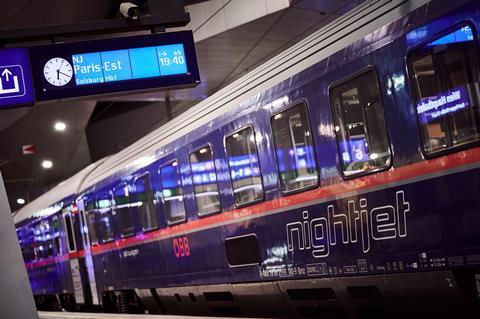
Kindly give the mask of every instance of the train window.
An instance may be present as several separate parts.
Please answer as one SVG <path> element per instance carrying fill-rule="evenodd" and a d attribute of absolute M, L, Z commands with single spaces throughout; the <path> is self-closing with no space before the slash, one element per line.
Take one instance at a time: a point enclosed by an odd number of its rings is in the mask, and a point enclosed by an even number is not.
<path fill-rule="evenodd" d="M 259 164 L 255 141 L 255 135 L 252 128 L 248 127 L 226 138 L 226 147 L 233 189 L 235 204 L 239 206 L 258 201 L 263 199 L 263 190 Z"/>
<path fill-rule="evenodd" d="M 408 56 L 408 62 L 415 99 L 415 104 L 424 152 L 428 154 L 434 154 L 479 140 L 480 136 L 479 91 L 479 69 L 473 30 L 471 26 L 465 25 L 444 36 L 417 49 Z"/>
<path fill-rule="evenodd" d="M 51 237 L 50 226 L 47 221 L 42 221 L 36 225 L 34 233 L 35 233 L 35 253 L 38 259 L 44 259 L 53 256 L 54 251 L 53 250 L 53 245 Z"/>
<path fill-rule="evenodd" d="M 50 222 L 50 228 L 52 232 L 53 242 L 54 248 L 57 255 L 62 255 L 63 253 L 63 249 L 61 244 L 60 231 L 60 226 L 58 218 L 55 215 Z"/>
<path fill-rule="evenodd" d="M 182 187 L 181 178 L 177 160 L 160 168 L 160 174 L 162 186 L 162 198 L 166 219 L 168 224 L 172 224 L 186 220 L 185 208 Z"/>
<path fill-rule="evenodd" d="M 97 232 L 96 227 L 96 223 L 95 218 L 96 220 L 95 212 L 93 211 L 87 214 L 87 221 L 89 233 L 90 244 L 92 245 L 96 245 L 98 242 Z"/>
<path fill-rule="evenodd" d="M 220 211 L 220 202 L 215 168 L 212 151 L 210 146 L 206 146 L 195 152 L 190 155 L 190 162 L 193 179 L 194 189 L 197 207 L 197 212 L 199 216 L 201 216 L 215 213 Z"/>
<path fill-rule="evenodd" d="M 68 213 L 64 215 L 65 224 L 68 243 L 68 247 L 70 252 L 72 252 L 76 251 L 76 244 L 74 236 L 74 232 L 73 228 L 72 217 L 70 213 Z"/>
<path fill-rule="evenodd" d="M 46 258 L 54 256 L 54 251 L 52 235 L 52 230 L 48 221 L 43 221 L 41 224 L 41 228 L 42 230 L 44 243 L 43 247 L 45 250 L 46 248 L 44 257 Z"/>
<path fill-rule="evenodd" d="M 113 190 L 113 195 L 115 215 L 117 220 L 120 233 L 122 237 L 127 237 L 131 236 L 135 234 L 135 226 L 133 217 L 132 212 L 130 208 L 130 199 L 128 187 L 125 183 L 119 187 Z"/>
<path fill-rule="evenodd" d="M 100 210 L 100 211 L 98 215 L 98 238 L 102 243 L 106 243 L 114 240 L 114 233 L 112 223 L 112 213 L 110 209 L 106 210 Z"/>
<path fill-rule="evenodd" d="M 134 185 L 134 189 L 135 193 L 131 195 L 134 196 L 139 213 L 141 226 L 143 231 L 146 231 L 158 228 L 158 224 L 157 213 L 154 204 L 153 199 L 153 195 L 150 182 L 150 174 L 146 173 L 135 180 Z"/>
<path fill-rule="evenodd" d="M 33 246 L 31 243 L 24 243 L 26 244 L 22 244 L 22 252 L 25 262 L 29 262 L 35 259 L 35 256 Z"/>
<path fill-rule="evenodd" d="M 383 107 L 380 95 L 377 76 L 373 69 L 332 88 L 330 92 L 330 97 L 334 115 L 335 129 L 342 171 L 345 177 L 363 174 L 385 168 L 390 164 L 391 158 Z"/>
<path fill-rule="evenodd" d="M 96 199 L 96 212 L 97 236 L 97 240 L 101 243 L 106 243 L 114 240 L 114 233 L 112 219 L 112 214 L 110 194 L 106 193 Z"/>
<path fill-rule="evenodd" d="M 307 111 L 306 104 L 302 102 L 272 117 L 271 122 L 274 140 L 276 149 L 277 161 L 283 193 L 287 193 L 303 189 L 314 187 L 318 184 L 318 177 L 310 126 Z"/>

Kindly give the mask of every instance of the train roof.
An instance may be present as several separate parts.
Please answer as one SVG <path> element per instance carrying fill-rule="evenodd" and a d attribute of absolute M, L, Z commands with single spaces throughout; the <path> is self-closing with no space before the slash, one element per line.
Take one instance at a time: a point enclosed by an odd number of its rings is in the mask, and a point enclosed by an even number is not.
<path fill-rule="evenodd" d="M 207 127 L 216 118 L 228 112 L 232 111 L 243 102 L 262 93 L 294 75 L 326 58 L 389 23 L 411 11 L 429 2 L 425 0 L 406 1 L 398 0 L 385 1 L 381 0 L 370 0 L 361 4 L 350 12 L 317 31 L 240 78 L 172 120 L 106 160 L 100 167 L 87 177 L 81 188 L 81 192 L 119 172 L 132 172 L 157 160 L 155 151 L 196 129 L 203 126 Z"/>
<path fill-rule="evenodd" d="M 14 215 L 14 223 L 17 224 L 25 220 L 38 215 L 48 215 L 49 211 L 48 208 L 57 203 L 73 195 L 76 195 L 79 187 L 84 179 L 90 173 L 104 161 L 104 158 L 98 161 L 89 165 L 69 178 L 61 182 L 50 190 L 35 199 L 18 210 Z"/>

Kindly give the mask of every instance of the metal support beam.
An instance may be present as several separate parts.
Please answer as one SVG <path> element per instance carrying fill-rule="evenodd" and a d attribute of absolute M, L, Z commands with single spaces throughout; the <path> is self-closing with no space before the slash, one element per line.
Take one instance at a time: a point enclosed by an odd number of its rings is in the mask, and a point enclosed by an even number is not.
<path fill-rule="evenodd" d="M 21 42 L 36 40 L 49 40 L 60 37 L 80 35 L 99 34 L 106 34 L 135 31 L 148 30 L 163 28 L 178 27 L 184 26 L 190 22 L 190 17 L 189 13 L 185 12 L 183 0 L 148 0 L 146 7 L 147 12 L 135 20 L 119 17 L 111 19 L 78 22 L 69 24 L 57 25 L 49 25 L 10 30 L 6 29 L 0 30 L 0 42 L 4 43 Z"/>
<path fill-rule="evenodd" d="M 32 319 L 38 318 L 32 293 L 27 275 L 10 209 L 2 178 L 0 174 L 0 250 L 2 253 L 2 261 L 0 264 L 0 300 L 1 318 Z"/>

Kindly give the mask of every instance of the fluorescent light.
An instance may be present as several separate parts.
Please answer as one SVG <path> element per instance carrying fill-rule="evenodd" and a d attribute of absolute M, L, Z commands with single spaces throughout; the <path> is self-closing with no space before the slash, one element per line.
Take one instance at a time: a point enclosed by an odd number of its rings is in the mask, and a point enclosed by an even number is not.
<path fill-rule="evenodd" d="M 55 130 L 60 132 L 65 131 L 66 127 L 66 124 L 64 122 L 58 121 L 56 122 L 55 122 L 53 127 L 54 127 Z"/>
<path fill-rule="evenodd" d="M 42 160 L 41 166 L 46 169 L 48 169 L 52 168 L 53 164 L 53 162 L 49 160 L 44 160 L 43 162 Z"/>
<path fill-rule="evenodd" d="M 21 205 L 25 204 L 25 199 L 21 198 L 17 198 L 16 203 Z"/>

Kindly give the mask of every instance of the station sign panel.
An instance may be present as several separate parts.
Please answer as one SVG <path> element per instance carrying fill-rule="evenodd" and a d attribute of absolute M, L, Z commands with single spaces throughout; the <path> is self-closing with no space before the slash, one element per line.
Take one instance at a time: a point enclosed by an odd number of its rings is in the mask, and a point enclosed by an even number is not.
<path fill-rule="evenodd" d="M 151 91 L 160 88 L 175 88 L 194 87 L 200 83 L 199 74 L 194 45 L 192 31 L 177 32 L 79 42 L 55 44 L 30 48 L 30 60 L 37 101 L 59 100 L 70 98 L 103 95 L 110 95 L 122 92 L 145 91 Z"/>
<path fill-rule="evenodd" d="M 35 101 L 35 97 L 31 74 L 29 56 L 27 48 L 13 48 L 0 50 L 0 107 L 7 107 L 28 105 L 32 105 Z"/>

